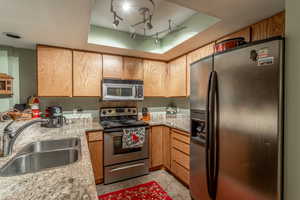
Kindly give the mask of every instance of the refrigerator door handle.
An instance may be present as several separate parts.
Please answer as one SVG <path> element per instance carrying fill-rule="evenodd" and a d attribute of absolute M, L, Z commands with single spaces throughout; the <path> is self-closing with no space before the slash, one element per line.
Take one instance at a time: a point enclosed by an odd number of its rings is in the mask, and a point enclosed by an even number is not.
<path fill-rule="evenodd" d="M 213 72 L 210 73 L 207 95 L 207 99 L 206 112 L 207 110 L 206 116 L 207 130 L 206 128 L 207 133 L 206 137 L 205 154 L 205 158 L 206 174 L 207 186 L 208 194 L 211 198 L 212 196 L 212 179 L 211 175 L 212 171 L 211 158 L 212 157 L 211 150 L 212 150 L 211 145 L 212 143 L 211 136 L 212 122 L 211 123 L 212 115 L 212 103 L 211 99 L 212 93 L 212 82 Z"/>
<path fill-rule="evenodd" d="M 212 199 L 216 198 L 217 185 L 218 169 L 218 119 L 218 83 L 216 70 L 212 72 L 211 83 L 211 94 L 210 99 L 211 103 L 210 118 L 210 134 L 211 146 L 210 144 L 211 152 L 211 181 L 211 195 Z"/>

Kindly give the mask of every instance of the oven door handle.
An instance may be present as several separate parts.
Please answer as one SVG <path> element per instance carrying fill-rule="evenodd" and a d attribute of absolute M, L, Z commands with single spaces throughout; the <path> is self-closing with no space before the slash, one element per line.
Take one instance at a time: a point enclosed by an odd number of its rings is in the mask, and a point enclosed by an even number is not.
<path fill-rule="evenodd" d="M 123 132 L 114 132 L 110 133 L 107 133 L 107 135 L 113 138 L 116 137 L 122 137 L 123 136 Z"/>
<path fill-rule="evenodd" d="M 140 164 L 135 164 L 122 167 L 120 167 L 110 170 L 110 172 L 114 172 L 127 169 L 137 167 L 145 166 L 145 164 L 143 163 L 138 163 Z"/>

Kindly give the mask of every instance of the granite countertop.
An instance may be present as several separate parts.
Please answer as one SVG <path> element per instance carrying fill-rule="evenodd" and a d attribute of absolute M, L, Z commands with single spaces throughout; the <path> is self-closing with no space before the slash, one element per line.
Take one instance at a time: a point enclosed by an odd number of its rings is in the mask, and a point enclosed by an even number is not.
<path fill-rule="evenodd" d="M 0 200 L 49 200 L 72 199 L 97 200 L 97 194 L 87 141 L 85 135 L 85 131 L 90 131 L 103 130 L 99 123 L 90 121 L 78 120 L 75 122 L 60 128 L 54 128 L 52 129 L 40 127 L 40 125 L 36 124 L 24 130 L 24 132 L 17 138 L 12 155 L 4 158 L 0 158 L 0 168 L 17 153 L 22 148 L 26 145 L 35 141 L 54 139 L 60 139 L 64 138 L 77 137 L 81 139 L 81 159 L 73 164 L 68 165 L 38 172 L 15 176 L 7 177 L 0 177 Z M 7 123 L 0 123 L 0 135 L 4 127 Z M 16 122 L 15 127 L 20 126 L 23 122 Z"/>
<path fill-rule="evenodd" d="M 186 132 L 190 132 L 190 118 L 188 117 L 177 117 L 175 118 L 169 118 L 157 119 L 149 121 L 150 126 L 163 125 L 167 126 L 171 128 L 175 128 Z"/>

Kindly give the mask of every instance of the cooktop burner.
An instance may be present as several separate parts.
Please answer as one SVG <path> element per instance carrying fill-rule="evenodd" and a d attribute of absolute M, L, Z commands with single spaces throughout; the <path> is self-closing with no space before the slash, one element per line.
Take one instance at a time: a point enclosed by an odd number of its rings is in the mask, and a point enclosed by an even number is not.
<path fill-rule="evenodd" d="M 119 128 L 131 127 L 142 126 L 146 126 L 149 124 L 141 120 L 138 120 L 137 108 L 131 108 L 133 107 L 127 108 L 121 108 L 117 107 L 119 108 L 101 108 L 100 111 L 100 123 L 103 127 L 104 129 Z"/>

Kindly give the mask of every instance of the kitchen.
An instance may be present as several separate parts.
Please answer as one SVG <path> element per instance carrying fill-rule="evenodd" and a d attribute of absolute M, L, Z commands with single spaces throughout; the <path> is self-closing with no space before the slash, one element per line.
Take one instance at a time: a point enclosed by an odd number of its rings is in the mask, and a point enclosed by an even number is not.
<path fill-rule="evenodd" d="M 285 134 L 290 130 L 295 131 L 297 114 L 289 105 L 299 105 L 293 82 L 297 82 L 297 68 L 291 67 L 298 62 L 295 47 L 298 37 L 293 18 L 298 14 L 289 3 L 280 0 L 263 2 L 257 1 L 240 3 L 233 0 L 228 3 L 217 2 L 164 0 L 159 1 L 145 0 L 138 2 L 134 0 L 82 1 L 29 2 L 5 1 L 1 7 L 0 46 L 1 87 L 0 94 L 1 121 L 0 199 L 114 199 L 114 195 L 132 194 L 138 190 L 145 189 L 150 199 L 297 199 L 297 162 L 293 162 L 296 158 L 297 146 L 292 142 L 298 140 L 295 134 Z M 279 67 L 268 73 L 261 71 L 251 74 L 252 70 L 233 68 L 241 60 L 250 62 L 244 65 L 271 70 L 270 65 Z M 266 135 L 262 144 L 252 136 L 261 131 Z M 195 145 L 197 138 L 204 148 Z M 228 173 L 229 179 L 225 179 L 223 168 Z M 222 136 L 222 130 L 231 131 Z M 11 124 L 11 118 L 18 119 Z M 232 156 L 236 159 L 229 163 Z"/>

